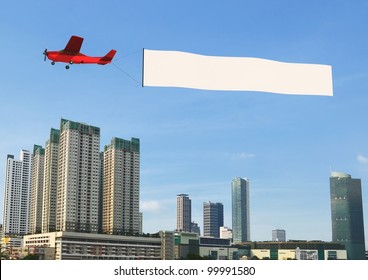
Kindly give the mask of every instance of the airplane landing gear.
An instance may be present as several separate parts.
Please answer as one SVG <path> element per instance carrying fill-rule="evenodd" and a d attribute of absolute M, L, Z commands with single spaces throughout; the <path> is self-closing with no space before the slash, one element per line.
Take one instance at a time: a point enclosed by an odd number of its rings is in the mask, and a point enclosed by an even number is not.
<path fill-rule="evenodd" d="M 55 62 L 53 61 L 50 63 L 53 65 L 55 65 Z"/>
<path fill-rule="evenodd" d="M 68 65 L 66 65 L 65 68 L 68 69 L 71 67 Z"/>

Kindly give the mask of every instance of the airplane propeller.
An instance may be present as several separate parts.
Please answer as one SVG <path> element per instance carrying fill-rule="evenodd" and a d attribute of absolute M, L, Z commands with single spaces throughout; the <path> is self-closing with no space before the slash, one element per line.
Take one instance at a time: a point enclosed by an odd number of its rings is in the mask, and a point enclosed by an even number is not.
<path fill-rule="evenodd" d="M 44 57 L 44 61 L 46 61 L 47 52 L 47 48 L 46 48 L 43 53 Z"/>

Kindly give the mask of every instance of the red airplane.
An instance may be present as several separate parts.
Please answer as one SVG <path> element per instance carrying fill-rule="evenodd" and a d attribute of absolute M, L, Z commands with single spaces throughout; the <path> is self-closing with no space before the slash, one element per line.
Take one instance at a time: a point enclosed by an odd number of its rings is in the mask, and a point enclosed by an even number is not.
<path fill-rule="evenodd" d="M 53 62 L 50 63 L 53 65 L 57 62 L 61 62 L 71 64 L 96 64 L 105 65 L 111 63 L 112 60 L 117 50 L 112 50 L 108 52 L 105 56 L 101 57 L 95 57 L 87 56 L 79 52 L 81 48 L 83 42 L 83 38 L 76 36 L 72 36 L 64 49 L 60 51 L 48 51 L 46 48 L 43 54 L 44 54 L 44 59 L 46 62 L 46 57 Z M 70 68 L 68 64 L 64 68 L 69 69 Z"/>

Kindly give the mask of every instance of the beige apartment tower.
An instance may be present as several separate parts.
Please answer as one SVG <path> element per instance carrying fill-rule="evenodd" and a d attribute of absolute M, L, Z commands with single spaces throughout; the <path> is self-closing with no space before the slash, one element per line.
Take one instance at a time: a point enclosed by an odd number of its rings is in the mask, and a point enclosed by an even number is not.
<path fill-rule="evenodd" d="M 113 138 L 110 145 L 105 146 L 104 150 L 103 191 L 103 233 L 118 235 L 135 235 L 141 233 L 141 214 L 139 210 L 140 167 L 140 144 L 139 139 L 133 137 L 130 141 L 118 138 Z"/>
<path fill-rule="evenodd" d="M 58 160 L 57 199 L 56 230 L 59 231 L 84 232 L 93 233 L 98 233 L 98 205 L 99 191 L 100 141 L 100 128 L 68 120 L 61 119 Z"/>
<path fill-rule="evenodd" d="M 191 201 L 188 194 L 178 194 L 177 197 L 177 205 L 176 203 L 177 209 L 177 224 L 176 231 L 182 232 L 181 231 L 187 232 L 191 232 Z"/>
<path fill-rule="evenodd" d="M 43 196 L 44 172 L 44 166 L 45 150 L 42 146 L 34 145 L 32 157 L 31 176 L 30 196 L 29 223 L 29 233 L 33 234 L 37 233 L 41 233 L 42 225 Z"/>
<path fill-rule="evenodd" d="M 47 141 L 45 147 L 45 155 L 44 178 L 43 198 L 42 221 L 42 233 L 53 232 L 56 230 L 56 215 L 57 193 L 58 164 L 59 150 L 59 145 L 60 131 L 51 127 L 50 133 L 50 137 Z"/>

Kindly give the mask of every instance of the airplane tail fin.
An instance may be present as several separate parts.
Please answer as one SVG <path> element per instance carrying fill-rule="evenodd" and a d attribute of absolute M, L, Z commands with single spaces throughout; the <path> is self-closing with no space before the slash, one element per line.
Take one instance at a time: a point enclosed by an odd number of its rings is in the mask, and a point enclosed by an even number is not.
<path fill-rule="evenodd" d="M 108 52 L 105 56 L 101 58 L 99 63 L 97 64 L 101 64 L 104 65 L 110 63 L 111 63 L 112 59 L 113 59 L 116 53 L 116 50 L 112 50 Z"/>

